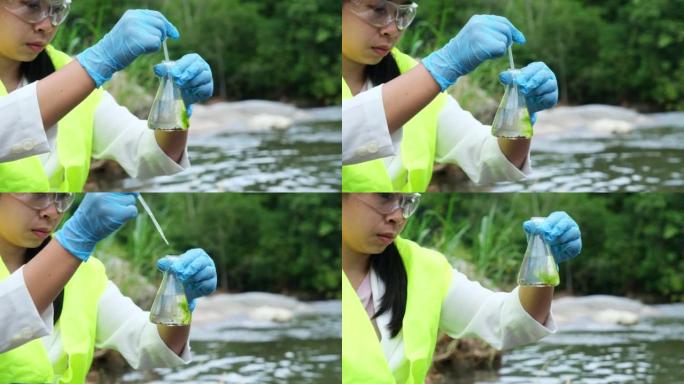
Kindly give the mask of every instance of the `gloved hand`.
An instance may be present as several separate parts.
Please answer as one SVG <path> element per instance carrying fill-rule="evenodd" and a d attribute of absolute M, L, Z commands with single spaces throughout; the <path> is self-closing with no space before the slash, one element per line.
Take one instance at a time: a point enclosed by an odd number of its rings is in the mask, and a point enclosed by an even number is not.
<path fill-rule="evenodd" d="M 196 305 L 195 300 L 197 297 L 209 295 L 216 290 L 217 282 L 217 275 L 215 265 L 210 256 L 203 249 L 191 249 L 173 261 L 167 257 L 158 260 L 157 264 L 157 268 L 165 272 L 169 270 L 177 276 L 183 284 L 191 313 Z"/>
<path fill-rule="evenodd" d="M 178 39 L 180 36 L 178 30 L 160 12 L 149 10 L 128 10 L 109 33 L 108 33 L 97 43 L 75 57 L 96 83 L 96 88 L 100 86 L 111 78 L 115 72 L 125 68 L 139 56 L 143 54 L 158 51 L 166 38 Z"/>
<path fill-rule="evenodd" d="M 192 104 L 196 102 L 205 100 L 209 98 L 213 95 L 213 79 L 211 69 L 207 62 L 198 54 L 193 53 L 183 56 L 180 60 L 176 61 L 174 66 L 169 70 L 168 66 L 161 64 L 155 65 L 154 71 L 158 76 L 163 77 L 170 74 L 174 82 L 181 90 L 182 96 L 188 112 L 188 116 L 192 116 Z"/>
<path fill-rule="evenodd" d="M 443 91 L 456 82 L 457 78 L 470 72 L 486 60 L 504 55 L 512 41 L 523 45 L 526 41 L 524 35 L 517 29 L 504 17 L 492 15 L 474 15 L 468 22 L 461 31 L 442 48 L 430 54 L 422 62 Z"/>
<path fill-rule="evenodd" d="M 536 112 L 553 107 L 558 101 L 558 86 L 555 74 L 551 70 L 544 62 L 534 62 L 522 69 L 518 75 L 514 77 L 510 71 L 504 71 L 499 76 L 501 82 L 505 85 L 509 85 L 514 82 L 518 85 L 520 90 L 526 96 L 526 101 L 532 124 L 536 123 Z"/>
<path fill-rule="evenodd" d="M 554 212 L 545 219 L 540 225 L 536 225 L 533 221 L 529 220 L 523 223 L 523 229 L 529 235 L 540 233 L 549 246 L 557 263 L 572 259 L 576 257 L 580 254 L 582 247 L 581 234 L 578 224 L 566 213 L 561 211 L 559 212 Z"/>
<path fill-rule="evenodd" d="M 87 261 L 95 246 L 98 242 L 117 230 L 127 221 L 138 215 L 136 204 L 137 193 L 88 193 L 72 217 L 68 219 L 55 236 L 58 242 L 70 253 L 83 261 Z"/>

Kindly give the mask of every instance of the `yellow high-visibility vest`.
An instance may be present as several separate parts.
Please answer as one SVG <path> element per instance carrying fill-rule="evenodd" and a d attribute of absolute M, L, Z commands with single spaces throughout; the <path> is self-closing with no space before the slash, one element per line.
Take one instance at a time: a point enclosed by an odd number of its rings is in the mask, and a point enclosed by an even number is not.
<path fill-rule="evenodd" d="M 343 192 L 423 192 L 427 190 L 431 179 L 435 157 L 438 118 L 447 99 L 447 95 L 441 92 L 438 96 L 403 126 L 403 136 L 400 153 L 402 168 L 398 176 L 392 181 L 382 158 L 351 165 L 343 165 L 342 170 Z M 400 52 L 395 48 L 391 53 L 398 65 L 400 72 L 404 73 L 418 64 L 416 60 Z M 353 97 L 351 90 L 342 77 L 342 90 L 343 100 L 349 99 Z"/>
<path fill-rule="evenodd" d="M 355 291 L 343 272 L 342 301 L 343 320 L 342 327 L 342 372 L 344 384 L 376 383 L 381 384 L 423 384 L 432 362 L 432 358 L 436 345 L 442 306 L 452 280 L 452 268 L 444 256 L 438 252 L 421 247 L 415 243 L 398 237 L 395 241 L 407 273 L 407 300 L 405 313 L 400 334 L 403 338 L 404 346 L 404 357 L 399 368 L 392 372 L 384 355 L 370 319 Z"/>
<path fill-rule="evenodd" d="M 104 265 L 94 257 L 90 257 L 87 262 L 81 264 L 65 287 L 62 313 L 56 326 L 59 327 L 62 344 L 65 353 L 64 357 L 53 365 L 48 358 L 48 354 L 41 340 L 37 338 L 18 347 L 0 354 L 0 383 L 53 383 L 56 379 L 60 383 L 84 383 L 91 365 L 95 348 L 98 302 L 108 283 Z M 0 282 L 10 276 L 9 272 L 0 257 Z M 12 310 L 12 308 L 6 308 L 2 310 Z"/>
<path fill-rule="evenodd" d="M 57 149 L 59 165 L 57 171 L 50 177 L 46 174 L 38 156 L 33 156 L 9 162 L 0 162 L 0 192 L 82 192 L 89 173 L 92 150 L 94 119 L 96 109 L 100 102 L 102 95 L 102 89 L 96 89 L 83 101 L 60 120 L 57 126 Z M 46 50 L 54 66 L 57 70 L 74 60 L 66 54 L 55 49 L 51 46 L 47 46 Z M 7 96 L 5 85 L 0 81 L 0 97 Z"/>

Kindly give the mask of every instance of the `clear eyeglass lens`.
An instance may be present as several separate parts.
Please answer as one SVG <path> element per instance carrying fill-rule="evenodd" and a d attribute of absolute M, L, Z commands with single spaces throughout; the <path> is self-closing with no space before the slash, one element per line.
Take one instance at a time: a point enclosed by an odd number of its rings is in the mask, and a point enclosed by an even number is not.
<path fill-rule="evenodd" d="M 414 193 L 410 194 L 390 193 L 379 193 L 375 195 L 375 200 L 373 206 L 375 206 L 378 212 L 385 215 L 388 215 L 401 208 L 403 218 L 409 218 L 416 210 L 420 200 L 420 194 Z"/>
<path fill-rule="evenodd" d="M 66 18 L 70 9 L 70 1 L 60 0 L 9 0 L 4 3 L 4 8 L 29 23 L 37 23 L 43 21 L 46 17 L 50 17 L 51 23 L 55 26 L 60 25 Z"/>
<path fill-rule="evenodd" d="M 397 27 L 399 30 L 403 30 L 407 28 L 411 24 L 415 17 L 417 12 L 417 5 L 413 4 L 404 6 L 397 8 Z"/>
<path fill-rule="evenodd" d="M 408 194 L 406 195 L 402 195 L 402 200 L 401 204 L 403 217 L 407 219 L 415 213 L 419 204 L 420 200 L 420 194 Z"/>
<path fill-rule="evenodd" d="M 353 2 L 355 9 L 355 13 L 365 19 L 370 24 L 376 27 L 384 27 L 395 21 L 399 30 L 403 30 L 409 26 L 415 17 L 417 9 L 417 4 L 413 3 L 399 5 L 387 0 L 358 0 Z"/>
<path fill-rule="evenodd" d="M 62 213 L 69 209 L 75 198 L 74 193 L 18 193 L 13 195 L 30 207 L 37 210 L 42 210 L 48 208 L 50 205 L 54 204 L 58 212 Z"/>
<path fill-rule="evenodd" d="M 66 2 L 61 2 L 61 1 L 50 6 L 50 10 L 49 14 L 51 17 L 51 23 L 55 26 L 62 24 L 68 15 L 70 10 L 70 3 Z"/>
<path fill-rule="evenodd" d="M 75 196 L 73 193 L 56 193 L 55 196 L 55 204 L 58 212 L 62 213 L 69 209 L 74 202 Z"/>

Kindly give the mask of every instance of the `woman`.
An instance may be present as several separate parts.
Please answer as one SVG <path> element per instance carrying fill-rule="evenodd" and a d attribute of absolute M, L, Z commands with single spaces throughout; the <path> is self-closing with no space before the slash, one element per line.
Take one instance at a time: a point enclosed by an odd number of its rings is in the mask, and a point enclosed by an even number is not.
<path fill-rule="evenodd" d="M 423 192 L 431 181 L 433 162 L 457 164 L 474 183 L 481 184 L 521 179 L 530 171 L 529 156 L 530 140 L 495 138 L 490 133 L 490 128 L 480 123 L 444 91 L 460 77 L 469 73 L 486 60 L 501 56 L 512 43 L 525 43 L 524 35 L 502 16 L 474 15 L 461 31 L 446 45 L 419 63 L 394 47 L 415 16 L 418 5 L 405 0 L 343 0 L 342 14 L 343 170 L 343 192 Z M 505 85 L 515 81 L 524 93 L 534 123 L 534 113 L 557 104 L 558 93 L 555 75 L 544 63 L 536 62 L 522 69 L 522 74 L 514 78 L 509 72 L 502 73 L 499 78 Z"/>
<path fill-rule="evenodd" d="M 114 283 L 108 280 L 103 263 L 91 256 L 95 245 L 137 214 L 135 194 L 89 194 L 53 238 L 49 238 L 73 200 L 72 194 L 0 193 L 0 257 L 0 382 L 43 383 L 49 382 L 84 383 L 96 348 L 117 349 L 132 367 L 137 369 L 185 364 L 192 359 L 188 342 L 189 326 L 171 327 L 149 323 L 149 315 L 122 294 Z M 214 263 L 202 249 L 192 249 L 173 262 L 166 258 L 159 259 L 158 268 L 174 272 L 183 283 L 192 310 L 195 306 L 195 298 L 213 293 L 217 281 Z"/>
<path fill-rule="evenodd" d="M 423 383 L 431 363 L 439 330 L 453 337 L 478 336 L 496 348 L 505 349 L 537 341 L 556 330 L 550 308 L 554 287 L 518 287 L 509 293 L 489 291 L 451 267 L 444 256 L 398 236 L 418 204 L 419 194 L 344 194 L 342 199 L 343 323 L 342 341 L 343 383 Z M 524 222 L 525 233 L 541 233 L 549 244 L 558 263 L 576 257 L 582 248 L 578 225 L 564 212 L 554 212 L 538 227 L 531 221 Z"/>
<path fill-rule="evenodd" d="M 88 176 L 91 157 L 116 160 L 132 178 L 144 178 L 180 172 L 189 166 L 186 149 L 187 131 L 167 132 L 149 130 L 145 121 L 140 120 L 115 101 L 110 94 L 100 88 L 116 72 L 125 68 L 142 54 L 158 51 L 165 38 L 179 39 L 179 32 L 161 13 L 148 10 L 127 11 L 111 31 L 97 43 L 72 59 L 49 45 L 68 13 L 71 0 L 0 0 L 0 117 L 0 181 L 0 191 L 15 192 L 82 191 Z M 189 54 L 180 59 L 169 73 L 181 90 L 189 112 L 192 103 L 208 99 L 213 93 L 212 75 L 208 65 L 198 54 Z M 166 66 L 154 66 L 157 75 L 166 75 Z"/>

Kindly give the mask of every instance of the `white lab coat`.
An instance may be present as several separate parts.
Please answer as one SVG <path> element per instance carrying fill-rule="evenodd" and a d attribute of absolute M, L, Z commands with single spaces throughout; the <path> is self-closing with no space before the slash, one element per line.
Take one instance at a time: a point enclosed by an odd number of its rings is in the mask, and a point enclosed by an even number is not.
<path fill-rule="evenodd" d="M 96 348 L 118 350 L 133 369 L 148 369 L 154 367 L 169 367 L 182 365 L 191 361 L 191 354 L 189 342 L 180 357 L 170 350 L 159 336 L 156 325 L 149 322 L 149 313 L 141 309 L 121 293 L 116 285 L 110 281 L 107 286 L 98 303 L 97 316 Z M 52 304 L 42 313 L 38 313 L 27 289 L 21 267 L 0 283 L 0 353 L 13 349 L 35 339 L 40 339 L 47 350 L 50 361 L 54 364 L 64 355 L 59 326 L 53 328 L 53 308 Z"/>
<path fill-rule="evenodd" d="M 511 163 L 502 152 L 498 144 L 497 138 L 491 135 L 491 128 L 481 123 L 469 112 L 462 109 L 456 100 L 449 96 L 438 118 L 436 150 L 436 162 L 458 165 L 474 184 L 486 185 L 501 181 L 517 181 L 526 177 L 531 171 L 529 154 L 521 170 Z M 392 179 L 396 178 L 401 169 L 400 145 L 403 137 L 403 127 L 390 135 L 385 115 L 382 96 L 382 85 L 374 87 L 367 82 L 365 91 L 348 100 L 343 101 L 342 108 L 343 115 L 342 136 L 343 165 L 353 164 L 376 159 L 383 158 L 389 174 Z"/>
<path fill-rule="evenodd" d="M 186 150 L 183 155 L 181 161 L 177 163 L 166 155 L 156 142 L 153 130 L 148 129 L 146 121 L 138 119 L 128 109 L 117 104 L 113 97 L 106 90 L 95 112 L 93 139 L 93 158 L 114 160 L 121 165 L 130 177 L 144 179 L 156 176 L 174 174 L 182 171 L 190 166 Z M 42 122 L 36 90 L 36 82 L 27 85 L 23 78 L 18 88 L 5 97 L 0 98 L 0 138 L 0 163 L 38 155 L 48 177 L 52 176 L 58 168 L 58 161 L 56 149 L 57 127 L 53 126 L 46 130 Z"/>
<path fill-rule="evenodd" d="M 503 350 L 535 342 L 544 337 L 557 331 L 553 315 L 550 314 L 545 325 L 539 323 L 525 311 L 520 302 L 517 288 L 510 292 L 494 292 L 483 287 L 479 283 L 471 281 L 463 274 L 454 269 L 451 285 L 442 306 L 440 322 L 440 330 L 453 338 L 472 337 L 479 337 L 495 348 Z M 385 312 L 375 320 L 381 335 L 381 347 L 392 371 L 399 368 L 404 357 L 403 330 L 392 339 L 388 328 L 392 312 Z M 385 292 L 385 285 L 371 268 L 370 275 L 371 291 L 374 309 L 380 308 L 381 300 Z"/>

